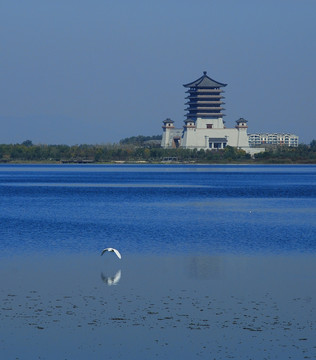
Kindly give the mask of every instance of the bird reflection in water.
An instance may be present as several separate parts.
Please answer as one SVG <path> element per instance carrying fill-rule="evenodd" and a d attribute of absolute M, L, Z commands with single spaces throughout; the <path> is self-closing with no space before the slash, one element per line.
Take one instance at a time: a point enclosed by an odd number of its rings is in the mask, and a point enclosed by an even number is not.
<path fill-rule="evenodd" d="M 104 283 L 110 286 L 115 285 L 117 285 L 121 278 L 121 270 L 118 270 L 114 276 L 108 276 L 101 272 L 101 278 Z"/>

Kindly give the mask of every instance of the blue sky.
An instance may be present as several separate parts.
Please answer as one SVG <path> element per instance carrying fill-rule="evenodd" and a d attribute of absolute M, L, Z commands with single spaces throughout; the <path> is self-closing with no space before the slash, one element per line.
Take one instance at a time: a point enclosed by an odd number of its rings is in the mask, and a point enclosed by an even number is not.
<path fill-rule="evenodd" d="M 231 128 L 240 116 L 248 120 L 249 132 L 290 132 L 299 135 L 301 142 L 307 143 L 316 138 L 315 113 L 316 77 L 316 43 L 315 0 L 167 0 L 154 1 L 148 0 L 86 0 L 3 0 L 0 4 L 0 120 L 1 124 L 0 143 L 15 143 L 30 139 L 35 143 L 62 144 L 95 144 L 112 143 L 129 136 L 161 134 L 162 120 L 168 117 L 174 119 L 176 127 L 182 127 L 185 116 L 185 89 L 182 85 L 199 78 L 204 70 L 215 80 L 228 84 L 225 90 L 226 125 Z"/>

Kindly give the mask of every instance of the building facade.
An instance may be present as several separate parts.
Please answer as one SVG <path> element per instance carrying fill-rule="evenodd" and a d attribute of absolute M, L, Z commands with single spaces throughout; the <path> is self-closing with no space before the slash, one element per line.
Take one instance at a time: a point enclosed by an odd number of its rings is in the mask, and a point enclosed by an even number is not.
<path fill-rule="evenodd" d="M 247 130 L 248 129 L 247 120 L 241 118 L 237 120 L 234 128 L 227 128 L 225 125 L 223 110 L 224 88 L 228 85 L 211 79 L 205 71 L 202 76 L 193 82 L 183 85 L 187 89 L 186 116 L 183 128 L 175 128 L 173 120 L 167 119 L 163 121 L 163 133 L 161 145 L 164 148 L 175 148 L 180 147 L 188 149 L 205 149 L 214 150 L 223 149 L 227 146 L 231 146 L 240 148 L 251 154 L 262 151 L 262 149 L 256 149 L 249 146 Z"/>
<path fill-rule="evenodd" d="M 297 135 L 285 133 L 261 133 L 259 134 L 249 134 L 248 138 L 249 140 L 249 146 L 254 147 L 258 146 L 271 145 L 287 146 L 292 147 L 297 147 L 299 143 L 299 138 Z"/>

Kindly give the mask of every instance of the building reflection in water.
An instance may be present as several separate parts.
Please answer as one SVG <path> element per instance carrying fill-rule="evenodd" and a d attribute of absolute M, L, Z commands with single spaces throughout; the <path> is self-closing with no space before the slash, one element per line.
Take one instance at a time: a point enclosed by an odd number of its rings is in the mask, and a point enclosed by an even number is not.
<path fill-rule="evenodd" d="M 199 280 L 216 279 L 222 277 L 222 258 L 217 256 L 190 256 L 187 260 L 186 268 L 190 278 L 193 278 Z"/>

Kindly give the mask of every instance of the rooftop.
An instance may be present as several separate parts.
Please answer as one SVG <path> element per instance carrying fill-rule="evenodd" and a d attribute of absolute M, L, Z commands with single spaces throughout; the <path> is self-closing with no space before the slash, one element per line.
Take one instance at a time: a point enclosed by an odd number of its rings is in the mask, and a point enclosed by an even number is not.
<path fill-rule="evenodd" d="M 216 81 L 212 79 L 208 76 L 206 71 L 204 71 L 203 74 L 203 76 L 196 80 L 190 83 L 182 85 L 185 87 L 190 88 L 215 88 L 224 87 L 228 84 L 221 83 Z"/>

